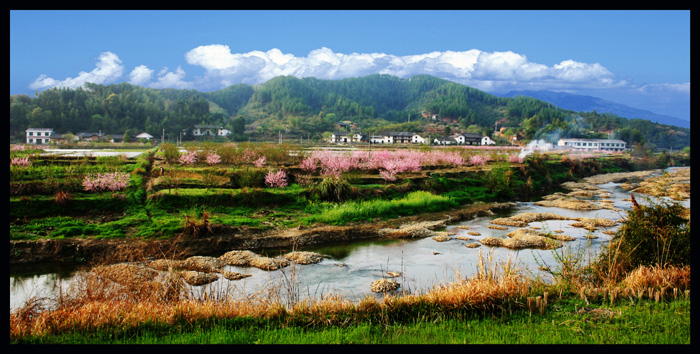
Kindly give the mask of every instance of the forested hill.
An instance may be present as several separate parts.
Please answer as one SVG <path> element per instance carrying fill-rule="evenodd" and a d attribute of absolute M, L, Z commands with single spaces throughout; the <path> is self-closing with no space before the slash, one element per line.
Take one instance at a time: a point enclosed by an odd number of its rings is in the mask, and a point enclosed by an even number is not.
<path fill-rule="evenodd" d="M 108 85 L 87 84 L 85 88 L 71 89 L 49 89 L 33 97 L 22 95 L 10 95 L 10 128 L 12 137 L 23 139 L 27 127 L 53 128 L 58 133 L 97 132 L 116 134 L 148 132 L 159 137 L 164 130 L 171 136 L 200 124 L 212 124 L 226 127 L 234 132 L 233 139 L 247 140 L 250 134 L 274 137 L 280 132 L 290 135 L 320 138 L 322 133 L 335 130 L 334 122 L 351 121 L 362 131 L 387 129 L 421 131 L 431 126 L 443 129 L 449 125 L 451 132 L 466 131 L 489 133 L 497 126 L 506 128 L 523 139 L 553 139 L 557 137 L 607 137 L 611 131 L 613 136 L 634 144 L 642 142 L 651 147 L 679 149 L 689 145 L 689 129 L 657 124 L 646 120 L 622 118 L 613 114 L 601 114 L 594 112 L 577 112 L 561 109 L 549 103 L 525 96 L 509 98 L 495 96 L 467 86 L 425 75 L 404 79 L 392 76 L 375 74 L 363 77 L 334 80 L 322 80 L 314 78 L 277 77 L 261 85 L 237 84 L 215 92 L 199 92 L 194 90 L 150 89 L 124 83 Z M 451 123 L 432 120 L 433 115 L 450 119 Z"/>

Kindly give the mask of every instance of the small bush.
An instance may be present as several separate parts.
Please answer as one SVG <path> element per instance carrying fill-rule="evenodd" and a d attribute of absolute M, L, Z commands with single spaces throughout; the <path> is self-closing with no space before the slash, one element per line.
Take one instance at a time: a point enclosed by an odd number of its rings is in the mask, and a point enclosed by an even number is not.
<path fill-rule="evenodd" d="M 326 177 L 319 184 L 311 188 L 311 195 L 321 201 L 340 202 L 350 199 L 352 190 L 351 186 L 347 180 L 342 178 Z"/>
<path fill-rule="evenodd" d="M 620 227 L 613 237 L 608 248 L 602 250 L 598 264 L 601 274 L 617 274 L 621 275 L 640 266 L 684 266 L 690 264 L 690 221 L 684 217 L 688 211 L 681 205 L 674 202 L 666 202 L 654 203 L 648 198 L 649 205 L 638 204 L 632 195 L 634 208 L 628 211 L 627 221 Z"/>

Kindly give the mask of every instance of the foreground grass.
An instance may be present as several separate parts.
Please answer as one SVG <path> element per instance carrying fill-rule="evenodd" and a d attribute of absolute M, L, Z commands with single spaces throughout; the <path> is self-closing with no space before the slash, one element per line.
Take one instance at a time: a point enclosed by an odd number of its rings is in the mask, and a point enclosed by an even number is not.
<path fill-rule="evenodd" d="M 465 315 L 447 318 L 423 319 L 408 319 L 403 323 L 386 323 L 366 321 L 347 326 L 333 325 L 308 327 L 303 325 L 285 325 L 274 319 L 243 317 L 228 319 L 217 319 L 173 325 L 143 324 L 133 329 L 100 331 L 93 333 L 74 332 L 57 335 L 23 338 L 20 343 L 85 344 L 335 344 L 690 344 L 690 298 L 682 298 L 668 302 L 655 302 L 651 300 L 625 301 L 613 306 L 602 304 L 587 304 L 581 299 L 565 299 L 552 304 L 544 314 L 531 314 L 524 312 L 494 316 Z"/>

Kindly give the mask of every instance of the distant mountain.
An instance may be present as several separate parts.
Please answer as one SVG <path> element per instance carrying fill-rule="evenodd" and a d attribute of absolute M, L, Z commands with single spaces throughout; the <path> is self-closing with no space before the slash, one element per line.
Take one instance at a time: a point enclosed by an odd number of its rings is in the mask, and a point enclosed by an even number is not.
<path fill-rule="evenodd" d="M 561 108 L 576 111 L 590 112 L 594 110 L 599 113 L 610 113 L 627 118 L 636 118 L 649 120 L 656 123 L 686 128 L 690 128 L 690 122 L 679 118 L 658 114 L 645 110 L 633 108 L 628 106 L 599 98 L 585 95 L 579 95 L 562 92 L 544 91 L 526 91 L 511 91 L 501 97 L 511 98 L 520 95 L 534 98 L 551 103 Z"/>

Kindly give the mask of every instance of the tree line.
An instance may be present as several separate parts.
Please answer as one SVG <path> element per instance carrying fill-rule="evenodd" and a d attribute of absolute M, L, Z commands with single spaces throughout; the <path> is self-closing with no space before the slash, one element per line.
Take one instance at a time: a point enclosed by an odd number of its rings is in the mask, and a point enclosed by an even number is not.
<path fill-rule="evenodd" d="M 463 85 L 426 75 L 419 75 L 406 79 L 388 75 L 373 74 L 365 77 L 330 80 L 284 76 L 274 78 L 261 85 L 236 84 L 218 91 L 200 92 L 195 90 L 151 89 L 124 83 L 107 85 L 89 84 L 77 89 L 57 88 L 45 90 L 32 97 L 21 95 L 10 95 L 10 136 L 22 140 L 26 128 L 52 128 L 59 133 L 100 132 L 107 134 L 122 134 L 127 131 L 160 135 L 164 129 L 171 135 L 193 129 L 196 124 L 218 125 L 233 131 L 232 140 L 248 140 L 248 134 L 275 135 L 280 132 L 309 136 L 320 136 L 323 132 L 332 131 L 336 121 L 352 121 L 362 130 L 372 130 L 384 126 L 420 122 L 424 113 L 453 119 L 456 123 L 450 130 L 492 131 L 496 121 L 525 140 L 586 137 L 590 138 L 611 137 L 624 140 L 629 144 L 644 144 L 649 147 L 680 149 L 689 145 L 689 129 L 657 124 L 647 120 L 623 118 L 615 115 L 565 110 L 531 97 L 519 96 L 511 98 L 500 97 Z M 419 129 L 427 124 L 409 124 Z"/>

